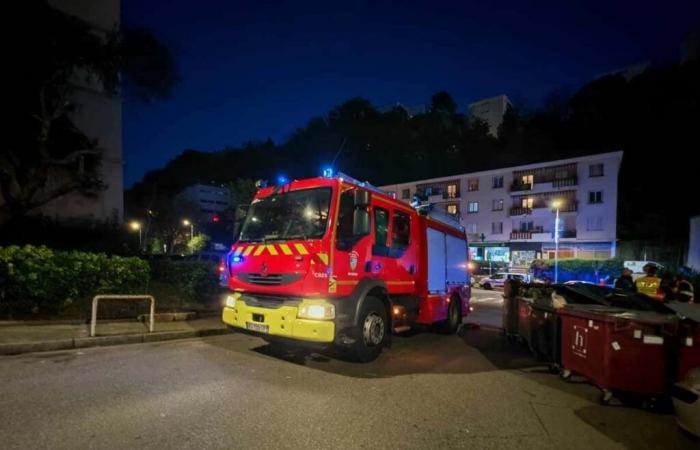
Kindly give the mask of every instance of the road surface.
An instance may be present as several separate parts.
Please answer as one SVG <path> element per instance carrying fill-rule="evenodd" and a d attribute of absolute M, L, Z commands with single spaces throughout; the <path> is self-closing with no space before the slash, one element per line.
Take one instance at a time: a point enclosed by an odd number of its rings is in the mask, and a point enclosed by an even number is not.
<path fill-rule="evenodd" d="M 48 448 L 53 449 L 96 448 L 234 448 L 269 449 L 330 448 L 444 449 L 449 448 L 586 449 L 688 449 L 695 445 L 677 431 L 673 417 L 626 407 L 598 406 L 598 390 L 584 383 L 566 383 L 533 362 L 523 350 L 511 347 L 495 331 L 468 329 L 460 337 L 421 332 L 394 338 L 393 347 L 371 364 L 356 364 L 336 359 L 334 354 L 282 350 L 256 338 L 240 334 L 206 338 L 17 356 L 0 358 L 0 440 L 3 449 Z"/>

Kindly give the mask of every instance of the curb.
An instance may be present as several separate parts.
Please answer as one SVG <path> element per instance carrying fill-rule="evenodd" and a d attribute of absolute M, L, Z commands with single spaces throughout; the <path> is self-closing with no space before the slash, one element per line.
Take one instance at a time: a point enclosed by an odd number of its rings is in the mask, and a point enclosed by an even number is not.
<path fill-rule="evenodd" d="M 143 343 L 171 340 L 201 337 L 221 335 L 233 333 L 228 328 L 211 328 L 209 329 L 159 332 L 140 334 L 105 336 L 90 337 L 34 342 L 6 343 L 0 344 L 0 355 L 15 355 L 28 353 L 63 350 L 68 350 L 102 346 L 108 346 Z"/>

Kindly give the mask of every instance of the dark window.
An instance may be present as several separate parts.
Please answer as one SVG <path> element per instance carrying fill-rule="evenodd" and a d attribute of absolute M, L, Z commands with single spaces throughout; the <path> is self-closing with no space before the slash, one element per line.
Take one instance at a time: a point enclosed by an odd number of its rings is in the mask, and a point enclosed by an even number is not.
<path fill-rule="evenodd" d="M 347 191 L 341 195 L 339 207 L 338 220 L 338 235 L 337 239 L 339 243 L 343 243 L 351 241 L 353 238 L 353 230 L 354 196 L 353 191 Z"/>
<path fill-rule="evenodd" d="M 600 163 L 601 164 L 595 164 L 589 165 L 589 177 L 600 177 L 604 176 L 604 164 Z"/>
<path fill-rule="evenodd" d="M 603 203 L 602 195 L 602 191 L 590 191 L 589 194 L 589 203 L 594 204 L 599 203 Z"/>
<path fill-rule="evenodd" d="M 410 216 L 404 212 L 394 211 L 393 215 L 392 244 L 392 248 L 397 248 L 404 249 L 408 246 L 410 237 Z"/>
<path fill-rule="evenodd" d="M 373 254 L 381 256 L 388 256 L 388 249 L 387 244 L 388 232 L 389 216 L 388 211 L 382 208 L 376 207 L 374 209 L 374 230 L 375 234 L 373 250 Z"/>
<path fill-rule="evenodd" d="M 410 197 L 410 189 L 403 189 L 402 192 L 402 199 L 409 199 Z"/>
<path fill-rule="evenodd" d="M 504 178 L 503 176 L 494 176 L 492 180 L 492 188 L 495 189 L 499 188 L 503 188 Z"/>

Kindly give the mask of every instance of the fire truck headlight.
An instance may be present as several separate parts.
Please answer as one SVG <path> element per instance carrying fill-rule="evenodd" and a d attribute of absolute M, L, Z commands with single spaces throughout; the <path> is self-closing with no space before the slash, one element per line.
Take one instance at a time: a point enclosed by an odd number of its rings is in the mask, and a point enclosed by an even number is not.
<path fill-rule="evenodd" d="M 335 306 L 324 301 L 318 301 L 314 300 L 313 303 L 303 301 L 299 307 L 298 314 L 297 314 L 299 318 L 318 320 L 329 320 L 335 318 Z"/>
<path fill-rule="evenodd" d="M 229 308 L 235 308 L 237 299 L 240 298 L 241 294 L 239 293 L 233 293 L 235 294 L 228 295 L 226 296 L 225 301 L 225 306 Z"/>

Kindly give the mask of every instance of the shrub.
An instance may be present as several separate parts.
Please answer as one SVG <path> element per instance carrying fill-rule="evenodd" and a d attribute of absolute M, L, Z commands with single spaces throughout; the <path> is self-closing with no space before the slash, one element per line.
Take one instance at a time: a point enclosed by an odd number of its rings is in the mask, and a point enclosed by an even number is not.
<path fill-rule="evenodd" d="M 564 282 L 572 280 L 587 281 L 597 283 L 602 279 L 607 279 L 610 283 L 616 278 L 620 276 L 623 266 L 623 261 L 615 259 L 605 260 L 565 259 L 559 261 L 559 282 Z M 554 281 L 554 260 L 534 260 L 531 266 L 534 276 L 538 278 L 548 278 Z"/>
<path fill-rule="evenodd" d="M 0 247 L 0 313 L 5 314 L 21 313 L 59 314 L 68 309 L 86 308 L 92 296 L 102 293 L 118 294 L 141 293 L 145 291 L 150 278 L 148 264 L 139 258 L 114 256 L 110 257 L 105 254 L 74 251 L 55 251 L 43 246 L 37 247 L 27 245 L 23 247 L 14 246 Z"/>
<path fill-rule="evenodd" d="M 155 260 L 151 263 L 153 278 L 155 280 L 165 282 L 174 286 L 181 297 L 187 302 L 198 303 L 202 304 L 212 301 L 219 294 L 218 276 L 215 263 L 204 261 L 193 261 L 181 260 L 177 261 L 167 260 Z"/>

